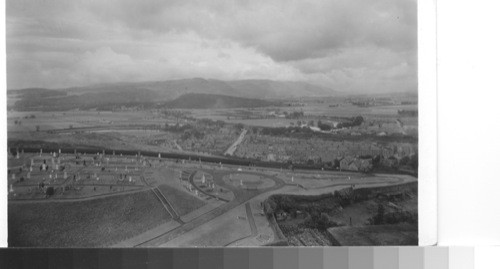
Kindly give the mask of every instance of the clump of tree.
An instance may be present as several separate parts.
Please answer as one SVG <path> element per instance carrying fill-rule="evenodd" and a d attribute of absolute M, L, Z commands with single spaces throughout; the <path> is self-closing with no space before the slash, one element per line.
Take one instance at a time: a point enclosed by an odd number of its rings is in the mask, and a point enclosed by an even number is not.
<path fill-rule="evenodd" d="M 336 223 L 332 221 L 328 218 L 327 214 L 321 212 L 317 210 L 311 211 L 304 223 L 304 225 L 308 228 L 321 230 L 325 230 L 330 227 L 337 226 L 337 223 Z"/>
<path fill-rule="evenodd" d="M 416 110 L 398 110 L 398 115 L 405 116 L 414 117 L 418 116 L 418 111 Z"/>
<path fill-rule="evenodd" d="M 368 220 L 368 223 L 371 225 L 397 224 L 401 223 L 418 224 L 418 215 L 416 212 L 406 211 L 398 211 L 386 213 L 385 207 L 381 203 L 378 206 L 377 214 Z"/>
<path fill-rule="evenodd" d="M 164 130 L 167 131 L 168 131 L 176 133 L 183 132 L 187 130 L 192 129 L 193 127 L 192 125 L 188 124 L 181 125 L 178 123 L 174 125 L 170 125 L 167 123 L 166 125 L 165 123 Z"/>
<path fill-rule="evenodd" d="M 364 122 L 364 118 L 361 116 L 357 116 L 352 118 L 351 117 L 350 121 L 342 122 L 338 123 L 336 127 L 337 128 L 348 128 L 352 127 L 359 126 Z"/>
<path fill-rule="evenodd" d="M 33 114 L 29 115 L 24 116 L 24 119 L 34 119 L 37 117 Z"/>
<path fill-rule="evenodd" d="M 384 223 L 385 208 L 382 204 L 378 204 L 377 214 L 374 216 L 371 222 L 375 225 L 379 225 Z"/>
<path fill-rule="evenodd" d="M 329 131 L 333 129 L 333 127 L 329 124 L 325 123 L 320 120 L 318 120 L 317 125 L 318 128 L 323 131 Z"/>
<path fill-rule="evenodd" d="M 181 135 L 181 139 L 184 140 L 186 140 L 192 138 L 199 139 L 203 139 L 205 135 L 205 133 L 200 131 L 196 129 L 189 129 L 191 130 L 187 130 Z"/>
<path fill-rule="evenodd" d="M 399 165 L 402 166 L 408 166 L 415 170 L 419 169 L 418 168 L 418 154 L 414 154 L 410 156 L 405 156 L 399 160 Z"/>
<path fill-rule="evenodd" d="M 285 111 L 285 118 L 288 119 L 296 119 L 300 118 L 304 116 L 304 112 L 302 111 L 294 111 L 290 113 L 286 113 Z"/>
<path fill-rule="evenodd" d="M 46 192 L 45 192 L 47 196 L 51 196 L 55 194 L 55 190 L 54 187 L 47 187 L 46 190 Z"/>

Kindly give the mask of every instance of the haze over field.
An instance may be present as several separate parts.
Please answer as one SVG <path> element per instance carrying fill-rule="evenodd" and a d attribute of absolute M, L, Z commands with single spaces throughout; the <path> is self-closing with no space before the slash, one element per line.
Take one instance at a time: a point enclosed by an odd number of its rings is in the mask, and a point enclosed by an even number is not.
<path fill-rule="evenodd" d="M 170 1 L 148 0 L 144 1 L 28 0 L 7 0 L 6 6 L 7 62 L 7 81 L 9 90 L 34 87 L 51 88 L 85 87 L 105 83 L 140 82 L 155 88 L 154 84 L 143 81 L 168 81 L 197 77 L 214 79 L 209 82 L 240 80 L 231 84 L 230 88 L 239 88 L 244 93 L 249 89 L 258 89 L 266 80 L 281 81 L 299 81 L 321 86 L 335 92 L 417 92 L 417 25 L 415 0 L 387 0 L 374 2 L 365 0 L 351 1 L 347 0 L 297 1 Z M 304 83 L 287 87 L 288 92 L 294 87 L 310 88 Z M 261 80 L 257 86 L 249 82 L 250 78 Z M 95 89 L 105 89 L 101 86 L 91 86 Z M 227 85 L 220 85 L 223 91 Z M 202 83 L 193 79 L 192 83 Z"/>

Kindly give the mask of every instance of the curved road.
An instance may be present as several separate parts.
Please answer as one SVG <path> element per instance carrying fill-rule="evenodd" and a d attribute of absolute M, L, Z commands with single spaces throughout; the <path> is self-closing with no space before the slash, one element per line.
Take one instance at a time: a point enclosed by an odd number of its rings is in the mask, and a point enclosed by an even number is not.
<path fill-rule="evenodd" d="M 202 215 L 183 225 L 155 237 L 135 246 L 138 247 L 156 247 L 162 245 L 179 236 L 194 229 L 199 226 L 204 224 L 213 219 L 220 216 L 233 209 L 247 202 L 256 196 L 279 189 L 290 184 L 286 184 L 283 180 L 274 176 L 264 175 L 266 177 L 275 181 L 275 185 L 266 189 L 251 191 L 246 191 L 231 185 L 226 184 L 223 180 L 223 176 L 235 172 L 233 171 L 214 171 L 206 169 L 200 169 L 207 173 L 213 173 L 213 178 L 217 185 L 220 185 L 233 191 L 234 195 L 234 199 L 213 210 Z M 383 184 L 392 185 L 403 184 L 401 183 L 409 182 L 410 177 L 395 177 L 393 174 L 386 178 L 391 180 L 390 181 L 380 182 L 382 181 L 372 182 L 349 182 L 335 183 L 327 186 L 319 187 L 320 188 L 324 188 L 334 186 L 348 186 L 355 184 L 359 186 Z M 261 173 L 255 172 L 239 171 L 239 173 L 262 175 Z M 249 219 L 251 227 L 252 228 L 251 220 Z M 376 176 L 385 176 L 383 175 L 373 175 Z"/>
<path fill-rule="evenodd" d="M 232 191 L 234 195 L 234 199 L 220 206 L 185 223 L 180 226 L 141 243 L 135 246 L 144 247 L 160 246 L 181 235 L 188 232 L 229 211 L 245 203 L 247 208 L 247 214 L 250 225 L 252 231 L 252 235 L 257 234 L 257 229 L 251 213 L 251 208 L 248 212 L 249 206 L 248 201 L 257 196 L 269 192 L 278 190 L 286 186 L 294 186 L 301 187 L 306 190 L 308 189 L 299 184 L 294 184 L 286 183 L 280 178 L 260 172 L 244 170 L 237 173 L 239 173 L 263 176 L 274 181 L 275 185 L 265 189 L 260 189 L 249 191 L 226 183 L 223 179 L 224 176 L 236 172 L 234 171 L 229 171 L 206 169 L 196 169 L 211 174 L 213 179 L 217 185 L 222 186 Z M 352 181 L 337 182 L 326 186 L 316 187 L 309 189 L 315 189 L 326 188 L 336 186 L 348 186 L 354 184 L 358 186 L 378 185 L 382 184 L 387 185 L 394 185 L 416 180 L 416 178 L 405 175 L 391 175 L 376 174 L 363 179 L 356 179 Z M 109 194 L 104 194 L 99 196 L 70 199 L 50 199 L 27 201 L 17 201 L 9 200 L 9 202 L 58 202 L 81 201 L 103 198 L 112 195 L 125 195 L 134 192 L 150 190 L 152 186 L 146 186 L 138 190 Z M 189 180 L 193 184 L 193 178 L 195 173 L 191 173 Z M 383 179 L 372 182 L 375 177 Z M 328 174 L 335 174 L 335 172 L 329 172 Z M 351 173 L 354 175 L 360 175 L 357 173 Z M 367 179 L 372 181 L 366 181 Z"/>

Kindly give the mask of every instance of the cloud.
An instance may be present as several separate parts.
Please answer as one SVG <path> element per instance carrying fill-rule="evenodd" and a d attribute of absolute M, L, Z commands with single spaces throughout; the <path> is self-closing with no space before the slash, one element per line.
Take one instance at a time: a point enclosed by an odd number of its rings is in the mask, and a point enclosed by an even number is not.
<path fill-rule="evenodd" d="M 223 79 L 266 78 L 271 79 L 304 80 L 332 87 L 359 91 L 374 90 L 373 84 L 392 90 L 404 88 L 416 88 L 417 25 L 415 0 L 324 0 L 310 1 L 288 0 L 269 1 L 259 0 L 245 1 L 169 0 L 110 0 L 106 1 L 88 0 L 14 0 L 8 0 L 7 5 L 7 60 L 9 88 L 45 85 L 49 87 L 62 87 L 125 80 L 161 80 L 196 76 Z"/>

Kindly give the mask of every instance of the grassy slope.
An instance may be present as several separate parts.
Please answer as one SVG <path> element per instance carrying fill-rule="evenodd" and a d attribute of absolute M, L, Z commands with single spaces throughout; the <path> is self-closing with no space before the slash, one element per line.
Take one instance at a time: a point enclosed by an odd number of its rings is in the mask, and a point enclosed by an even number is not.
<path fill-rule="evenodd" d="M 66 202 L 18 204 L 8 204 L 8 240 L 9 246 L 18 247 L 94 247 L 105 246 L 138 234 L 170 220 L 169 216 L 160 203 L 150 192 L 141 192 L 128 195 L 123 195 L 87 201 L 75 202 Z"/>
<path fill-rule="evenodd" d="M 163 194 L 172 205 L 179 215 L 181 216 L 191 212 L 205 205 L 205 202 L 191 195 L 180 190 L 174 188 L 167 185 L 160 185 L 159 188 Z"/>

